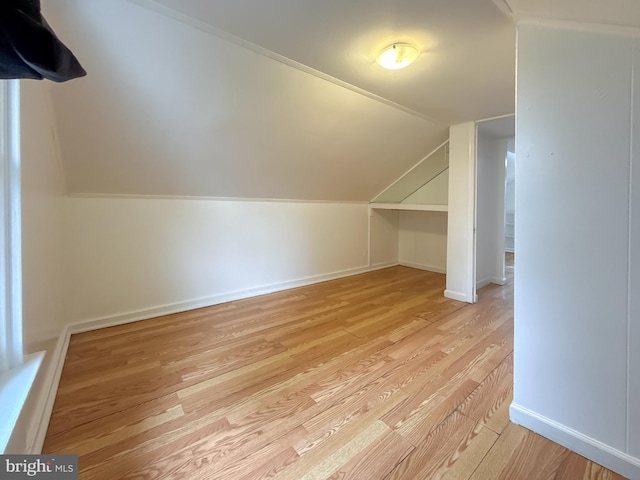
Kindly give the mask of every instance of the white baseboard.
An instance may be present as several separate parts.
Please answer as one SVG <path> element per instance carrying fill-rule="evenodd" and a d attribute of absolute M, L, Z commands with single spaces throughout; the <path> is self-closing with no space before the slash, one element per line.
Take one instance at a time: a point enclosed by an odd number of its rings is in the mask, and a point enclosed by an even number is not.
<path fill-rule="evenodd" d="M 115 326 L 191 310 L 262 295 L 305 286 L 355 275 L 365 273 L 398 265 L 397 261 L 379 264 L 340 271 L 257 287 L 185 301 L 103 317 L 82 321 L 68 326 L 70 334 L 80 333 L 108 327 Z"/>
<path fill-rule="evenodd" d="M 463 293 L 450 290 L 446 289 L 444 293 L 444 296 L 451 299 L 460 301 L 468 303 L 471 303 L 467 297 L 467 295 Z"/>
<path fill-rule="evenodd" d="M 437 266 L 427 265 L 416 263 L 404 261 L 400 261 L 398 265 L 414 268 L 441 274 L 446 274 L 446 268 L 439 267 Z"/>
<path fill-rule="evenodd" d="M 69 328 L 65 327 L 59 337 L 55 347 L 51 353 L 52 357 L 44 377 L 40 397 L 35 405 L 33 427 L 29 429 L 27 437 L 26 454 L 40 454 L 42 450 L 56 396 L 61 375 L 65 360 L 70 338 Z"/>
<path fill-rule="evenodd" d="M 373 271 L 391 267 L 401 265 L 398 261 L 390 261 L 388 262 L 384 262 L 373 264 L 370 266 L 368 271 Z"/>
<path fill-rule="evenodd" d="M 378 270 L 399 265 L 394 261 L 320 275 L 239 291 L 188 301 L 175 303 L 86 321 L 68 325 L 63 330 L 59 337 L 55 347 L 51 353 L 52 357 L 44 379 L 40 397 L 37 402 L 34 411 L 33 427 L 28 431 L 26 454 L 40 454 L 42 450 L 54 404 L 71 335 L 75 333 L 79 333 L 139 321 L 170 314 L 266 294 Z"/>
<path fill-rule="evenodd" d="M 630 479 L 640 479 L 640 460 L 557 422 L 516 404 L 512 403 L 510 407 L 510 417 L 511 421 L 537 433 L 593 461 Z"/>
<path fill-rule="evenodd" d="M 506 284 L 507 280 L 507 278 L 505 277 L 491 277 L 489 282 L 501 286 Z"/>

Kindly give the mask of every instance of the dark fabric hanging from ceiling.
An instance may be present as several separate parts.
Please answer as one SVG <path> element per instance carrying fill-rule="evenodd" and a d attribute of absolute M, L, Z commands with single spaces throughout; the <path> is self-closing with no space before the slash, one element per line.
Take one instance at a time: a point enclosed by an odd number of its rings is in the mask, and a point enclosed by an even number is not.
<path fill-rule="evenodd" d="M 86 75 L 85 71 L 72 53 L 57 37 L 41 14 L 40 0 L 0 0 L 0 79 L 47 79 L 57 82 L 62 82 Z"/>

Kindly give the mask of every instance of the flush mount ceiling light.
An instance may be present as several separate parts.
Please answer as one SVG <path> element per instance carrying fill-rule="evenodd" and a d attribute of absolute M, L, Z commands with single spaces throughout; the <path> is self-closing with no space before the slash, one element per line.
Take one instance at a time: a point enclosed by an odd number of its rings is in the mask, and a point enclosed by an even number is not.
<path fill-rule="evenodd" d="M 376 62 L 385 69 L 394 70 L 405 68 L 416 60 L 420 54 L 419 50 L 413 45 L 402 43 L 394 43 L 381 51 L 376 58 Z"/>

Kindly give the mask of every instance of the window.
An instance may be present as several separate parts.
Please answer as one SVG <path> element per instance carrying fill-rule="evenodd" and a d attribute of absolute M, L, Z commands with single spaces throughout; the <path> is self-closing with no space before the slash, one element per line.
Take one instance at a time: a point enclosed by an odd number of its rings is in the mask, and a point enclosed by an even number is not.
<path fill-rule="evenodd" d="M 0 81 L 0 413 L 0 453 L 6 452 L 20 414 L 45 352 L 24 358 L 22 339 L 21 223 L 20 131 L 19 98 L 19 80 Z M 10 453 L 25 453 L 15 446 L 18 450 Z"/>
<path fill-rule="evenodd" d="M 0 253 L 0 373 L 5 372 L 22 364 L 23 356 L 22 342 L 21 261 L 20 154 L 19 80 L 5 80 L 0 82 Z"/>

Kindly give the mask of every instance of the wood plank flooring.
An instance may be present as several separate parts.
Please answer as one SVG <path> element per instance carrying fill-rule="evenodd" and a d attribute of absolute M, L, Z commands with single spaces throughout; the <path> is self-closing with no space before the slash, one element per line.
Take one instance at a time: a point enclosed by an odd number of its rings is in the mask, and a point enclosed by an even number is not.
<path fill-rule="evenodd" d="M 395 267 L 362 275 L 73 336 L 70 345 L 43 452 L 80 454 L 80 479 L 190 479 L 277 480 L 346 479 L 506 479 L 619 479 L 623 478 L 531 432 L 509 423 L 508 408 L 512 394 L 513 302 L 511 285 L 485 287 L 476 306 L 443 298 L 444 276 L 404 267 Z"/>

